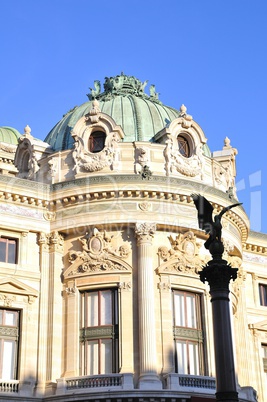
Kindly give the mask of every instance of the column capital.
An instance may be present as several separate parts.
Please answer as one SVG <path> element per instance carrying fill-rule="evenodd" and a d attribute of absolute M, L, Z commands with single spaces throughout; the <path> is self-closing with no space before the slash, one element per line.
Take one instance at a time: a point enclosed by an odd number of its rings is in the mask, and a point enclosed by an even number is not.
<path fill-rule="evenodd" d="M 44 251 L 48 251 L 49 249 L 49 234 L 42 232 L 40 232 L 39 235 L 38 239 L 38 243 L 40 246 L 43 252 Z"/>
<path fill-rule="evenodd" d="M 64 237 L 56 231 L 55 231 L 50 234 L 50 242 L 52 250 L 52 251 L 56 251 L 63 252 L 64 250 Z"/>
<path fill-rule="evenodd" d="M 135 233 L 139 244 L 144 243 L 152 243 L 152 240 L 156 231 L 156 223 L 146 222 L 137 222 L 135 228 Z"/>

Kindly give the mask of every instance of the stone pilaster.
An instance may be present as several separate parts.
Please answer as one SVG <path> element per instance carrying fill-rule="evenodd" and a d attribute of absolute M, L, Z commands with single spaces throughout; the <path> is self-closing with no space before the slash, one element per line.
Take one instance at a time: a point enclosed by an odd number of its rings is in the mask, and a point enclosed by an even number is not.
<path fill-rule="evenodd" d="M 161 312 L 162 326 L 161 330 L 162 342 L 162 373 L 165 374 L 172 373 L 175 371 L 174 362 L 174 357 L 172 353 L 170 353 L 170 347 L 173 343 L 173 334 L 170 330 L 173 326 L 173 316 L 172 299 L 171 286 L 170 282 L 169 277 L 161 276 L 161 280 L 158 284 L 161 308 Z"/>
<path fill-rule="evenodd" d="M 120 352 L 119 354 L 120 358 L 120 373 L 133 373 L 134 369 L 133 358 L 134 354 L 132 338 L 133 330 L 133 319 L 132 314 L 128 314 L 133 308 L 132 304 L 133 300 L 132 289 L 132 284 L 130 276 L 129 278 L 125 278 L 127 281 L 119 283 L 118 291 L 119 301 L 119 337 L 121 341 L 119 342 Z"/>
<path fill-rule="evenodd" d="M 211 260 L 203 269 L 200 273 L 200 278 L 202 282 L 209 282 L 212 307 L 214 342 L 215 357 L 216 375 L 216 400 L 222 402 L 237 402 L 238 398 L 233 351 L 231 324 L 229 301 L 229 283 L 231 279 L 235 280 L 237 276 L 237 269 L 230 266 L 226 261 L 219 258 Z"/>
<path fill-rule="evenodd" d="M 39 333 L 38 340 L 38 351 L 37 380 L 36 391 L 37 395 L 42 395 L 45 389 L 47 364 L 47 340 L 48 318 L 48 299 L 49 277 L 49 235 L 44 233 L 40 233 L 38 241 L 40 250 L 40 271 L 41 275 L 40 288 L 39 315 L 39 325 L 38 329 Z"/>
<path fill-rule="evenodd" d="M 79 375 L 79 361 L 78 348 L 74 346 L 79 344 L 79 326 L 78 303 L 78 292 L 75 285 L 75 281 L 68 281 L 67 287 L 66 287 L 64 292 L 65 306 L 65 311 L 64 315 L 66 320 L 64 338 L 64 356 L 65 364 L 64 377 L 71 377 Z"/>
<path fill-rule="evenodd" d="M 60 377 L 62 370 L 61 365 L 62 343 L 62 290 L 61 277 L 63 266 L 63 261 L 64 241 L 63 236 L 56 232 L 52 232 L 50 236 L 50 253 L 49 286 L 48 293 L 49 291 L 48 318 L 48 342 L 47 365 L 47 381 L 55 381 Z"/>
<path fill-rule="evenodd" d="M 156 224 L 152 223 L 138 223 L 136 226 L 135 231 L 137 239 L 138 255 L 138 295 L 139 317 L 139 346 L 140 366 L 139 389 L 160 389 L 162 386 L 157 373 L 157 362 L 156 339 L 154 307 L 154 288 L 153 265 L 152 244 L 153 236 L 156 230 Z"/>

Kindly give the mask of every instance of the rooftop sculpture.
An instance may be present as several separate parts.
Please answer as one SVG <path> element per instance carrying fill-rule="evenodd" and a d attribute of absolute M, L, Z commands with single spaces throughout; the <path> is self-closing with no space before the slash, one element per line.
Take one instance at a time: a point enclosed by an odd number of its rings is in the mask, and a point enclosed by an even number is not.
<path fill-rule="evenodd" d="M 125 96 L 130 94 L 134 95 L 143 99 L 153 101 L 154 103 L 163 104 L 159 99 L 159 94 L 156 90 L 155 84 L 150 85 L 149 90 L 150 95 L 148 95 L 143 91 L 148 83 L 148 80 L 142 82 L 134 76 L 128 76 L 121 72 L 121 74 L 114 77 L 105 77 L 104 90 L 105 91 L 101 92 L 101 84 L 99 80 L 94 80 L 94 88 L 89 88 L 91 92 L 87 95 L 90 101 L 94 99 L 106 101 L 111 99 L 118 95 L 122 95 Z"/>

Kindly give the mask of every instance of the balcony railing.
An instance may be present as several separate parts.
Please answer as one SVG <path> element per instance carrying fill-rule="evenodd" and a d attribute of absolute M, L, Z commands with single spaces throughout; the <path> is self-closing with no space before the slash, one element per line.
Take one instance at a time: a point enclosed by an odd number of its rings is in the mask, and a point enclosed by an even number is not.
<path fill-rule="evenodd" d="M 101 375 L 81 377 L 63 378 L 57 380 L 57 383 L 52 383 L 51 394 L 46 391 L 46 395 L 58 395 L 63 394 L 71 396 L 75 393 L 85 393 L 83 392 L 101 393 L 105 390 L 116 392 L 120 390 L 125 390 L 130 391 L 133 395 L 140 390 L 134 388 L 133 377 L 132 373 L 119 374 Z M 184 395 L 206 395 L 210 397 L 214 396 L 216 391 L 215 386 L 215 377 L 184 375 L 172 373 L 163 377 L 163 388 L 162 393 L 169 390 L 179 392 Z M 28 396 L 29 400 L 33 397 L 33 393 L 35 384 L 31 382 L 27 383 L 26 382 L 19 384 L 18 380 L 0 380 L 0 394 L 6 394 L 5 398 L 12 398 L 11 394 L 17 397 L 24 397 Z M 257 392 L 251 387 L 238 387 L 239 397 L 240 401 L 257 402 Z"/>
<path fill-rule="evenodd" d="M 206 376 L 180 375 L 182 374 L 169 374 L 164 377 L 164 389 L 178 390 L 188 392 L 192 391 L 195 392 L 197 391 L 201 393 L 210 394 L 214 394 L 216 389 L 216 383 L 215 378 Z"/>
<path fill-rule="evenodd" d="M 18 393 L 19 391 L 19 381 L 17 380 L 0 380 L 0 392 L 3 393 Z"/>
<path fill-rule="evenodd" d="M 65 393 L 76 391 L 78 392 L 87 389 L 96 390 L 100 388 L 107 388 L 113 390 L 126 389 L 128 390 L 133 389 L 133 374 L 111 374 L 109 375 L 102 375 L 88 376 L 68 378 L 65 379 L 63 378 L 57 380 L 57 394 Z"/>
<path fill-rule="evenodd" d="M 66 389 L 69 390 L 85 388 L 89 388 L 110 387 L 122 387 L 122 377 L 121 375 L 119 376 L 99 376 L 87 377 L 79 378 L 67 379 L 66 382 Z"/>

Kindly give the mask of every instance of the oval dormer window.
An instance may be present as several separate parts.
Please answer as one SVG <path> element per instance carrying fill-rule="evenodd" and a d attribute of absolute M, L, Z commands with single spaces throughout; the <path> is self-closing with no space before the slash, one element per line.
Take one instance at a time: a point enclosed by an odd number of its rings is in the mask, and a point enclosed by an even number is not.
<path fill-rule="evenodd" d="M 181 153 L 181 155 L 187 158 L 191 156 L 190 147 L 188 139 L 184 136 L 182 135 L 177 136 L 179 152 Z"/>
<path fill-rule="evenodd" d="M 96 153 L 102 151 L 105 145 L 105 142 L 106 136 L 105 132 L 100 131 L 96 131 L 92 133 L 91 134 L 89 138 L 89 151 L 93 153 Z"/>

